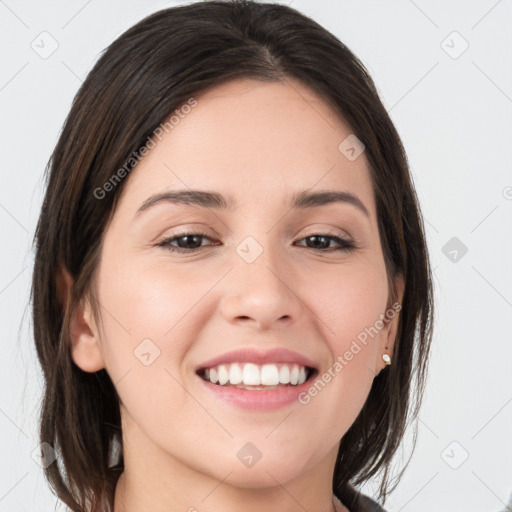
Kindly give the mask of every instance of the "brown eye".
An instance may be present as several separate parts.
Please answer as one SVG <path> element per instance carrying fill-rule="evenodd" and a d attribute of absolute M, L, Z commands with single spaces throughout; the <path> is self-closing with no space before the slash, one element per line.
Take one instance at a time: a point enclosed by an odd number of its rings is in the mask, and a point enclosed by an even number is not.
<path fill-rule="evenodd" d="M 209 245 L 202 245 L 202 239 L 212 240 L 209 236 L 204 233 L 198 232 L 189 232 L 179 234 L 163 240 L 157 245 L 171 252 L 191 253 Z M 355 243 L 334 235 L 322 234 L 313 234 L 300 240 L 306 240 L 306 247 L 320 252 L 349 251 L 356 249 Z M 332 242 L 338 243 L 338 247 L 331 247 Z M 212 247 L 220 244 L 208 244 Z"/>
<path fill-rule="evenodd" d="M 204 247 L 201 242 L 204 238 L 211 240 L 205 233 L 195 232 L 187 232 L 163 240 L 157 245 L 164 248 L 169 251 L 174 252 L 180 252 L 184 253 L 188 252 L 192 252 Z M 177 245 L 173 244 L 177 241 Z M 215 246 L 219 244 L 211 244 Z"/>
<path fill-rule="evenodd" d="M 321 234 L 314 234 L 309 236 L 302 239 L 307 241 L 310 245 L 306 247 L 322 252 L 347 251 L 354 250 L 356 247 L 354 243 L 337 236 L 333 235 Z M 330 247 L 330 242 L 335 241 L 340 247 Z"/>

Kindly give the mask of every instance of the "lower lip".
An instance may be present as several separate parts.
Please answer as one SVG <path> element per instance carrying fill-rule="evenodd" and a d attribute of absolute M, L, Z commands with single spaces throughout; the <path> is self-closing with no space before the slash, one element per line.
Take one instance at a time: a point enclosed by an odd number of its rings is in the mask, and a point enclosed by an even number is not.
<path fill-rule="evenodd" d="M 262 390 L 252 390 L 242 389 L 230 386 L 225 386 L 217 385 L 205 380 L 199 376 L 197 377 L 209 391 L 218 399 L 244 409 L 266 411 L 278 409 L 287 406 L 294 402 L 298 402 L 298 396 L 303 392 L 307 391 L 314 379 L 316 372 L 301 385 L 293 386 L 288 386 L 276 389 Z"/>

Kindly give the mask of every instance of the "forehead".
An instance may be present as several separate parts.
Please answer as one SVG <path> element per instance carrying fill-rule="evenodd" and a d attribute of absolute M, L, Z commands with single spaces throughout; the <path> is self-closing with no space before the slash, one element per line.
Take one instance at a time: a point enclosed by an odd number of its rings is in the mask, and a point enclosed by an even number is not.
<path fill-rule="evenodd" d="M 169 190 L 186 188 L 216 190 L 247 204 L 252 199 L 278 200 L 284 203 L 294 192 L 306 189 L 322 189 L 331 188 L 348 191 L 358 195 L 373 215 L 374 209 L 370 177 L 364 153 L 352 162 L 340 151 L 339 146 L 352 132 L 343 119 L 324 101 L 311 90 L 296 80 L 288 79 L 282 82 L 262 82 L 243 78 L 217 86 L 204 93 L 195 96 L 196 106 L 176 112 L 166 131 L 162 131 L 155 147 L 149 151 L 131 173 L 119 207 L 129 199 L 130 209 L 136 209 L 149 195 Z"/>

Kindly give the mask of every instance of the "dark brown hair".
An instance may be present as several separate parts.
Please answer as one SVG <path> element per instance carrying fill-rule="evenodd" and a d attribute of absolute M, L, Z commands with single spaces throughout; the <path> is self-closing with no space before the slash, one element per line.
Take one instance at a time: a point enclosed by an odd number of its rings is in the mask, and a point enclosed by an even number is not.
<path fill-rule="evenodd" d="M 299 80 L 323 98 L 349 125 L 353 133 L 363 142 L 371 176 L 378 217 L 378 224 L 391 293 L 395 297 L 393 278 L 400 272 L 406 281 L 392 363 L 375 378 L 365 405 L 341 441 L 333 479 L 333 492 L 343 501 L 349 485 L 358 485 L 383 472 L 379 498 L 385 501 L 389 486 L 391 463 L 409 423 L 419 412 L 425 385 L 433 325 L 433 290 L 424 227 L 404 148 L 365 67 L 343 43 L 310 18 L 285 5 L 236 0 L 202 2 L 165 9 L 150 15 L 125 32 L 106 49 L 78 91 L 46 170 L 47 188 L 35 235 L 36 253 L 31 294 L 35 344 L 44 375 L 45 386 L 40 421 L 40 440 L 54 446 L 60 457 L 45 469 L 46 478 L 61 500 L 73 511 L 112 511 L 116 481 L 123 469 L 119 398 L 106 370 L 87 374 L 71 361 L 70 316 L 83 299 L 89 297 L 99 318 L 94 285 L 103 236 L 129 175 L 99 199 L 97 191 L 121 168 L 131 170 L 137 162 L 132 157 L 174 109 L 212 87 L 240 77 L 268 81 Z M 64 268 L 74 280 L 71 291 L 66 300 L 58 300 L 57 275 Z M 116 444 L 120 449 L 117 459 L 112 451 Z"/>

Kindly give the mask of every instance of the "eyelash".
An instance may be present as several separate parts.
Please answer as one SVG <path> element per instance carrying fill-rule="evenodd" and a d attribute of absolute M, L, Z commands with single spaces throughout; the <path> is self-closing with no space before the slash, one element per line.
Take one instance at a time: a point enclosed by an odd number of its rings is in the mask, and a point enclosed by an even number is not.
<path fill-rule="evenodd" d="M 171 245 L 171 242 L 175 241 L 175 240 L 189 236 L 201 236 L 199 237 L 210 239 L 210 237 L 205 233 L 197 231 L 193 232 L 184 232 L 163 240 L 156 245 L 162 247 L 169 252 L 188 253 L 196 252 L 206 246 L 188 249 Z M 357 249 L 356 245 L 352 242 L 337 236 L 324 233 L 314 233 L 299 240 L 305 240 L 309 238 L 316 237 L 331 239 L 340 244 L 340 247 L 333 249 L 320 249 L 305 247 L 305 248 L 320 252 L 331 252 L 344 251 L 349 252 Z M 220 244 L 214 244 L 215 246 Z"/>

